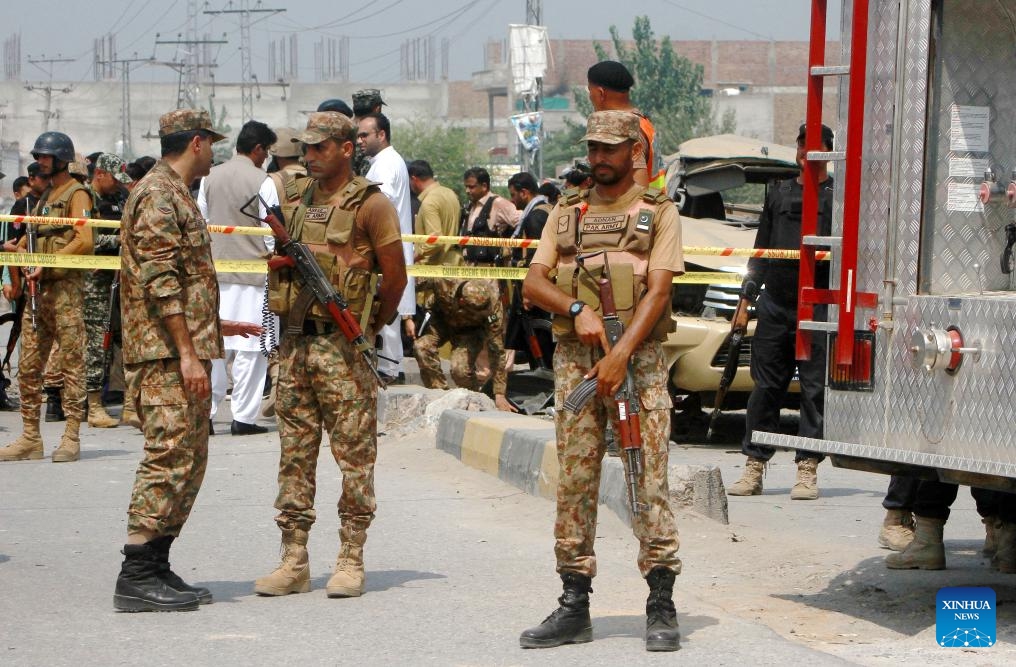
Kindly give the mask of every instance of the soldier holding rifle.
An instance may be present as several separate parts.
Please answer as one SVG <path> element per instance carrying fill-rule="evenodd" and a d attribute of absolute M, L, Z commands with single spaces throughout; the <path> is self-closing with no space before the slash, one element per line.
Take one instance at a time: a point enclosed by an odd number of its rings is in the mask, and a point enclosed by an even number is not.
<path fill-rule="evenodd" d="M 641 422 L 640 432 L 632 432 L 633 449 L 641 439 L 640 470 L 625 470 L 635 481 L 632 527 L 640 543 L 638 565 L 648 584 L 646 650 L 667 651 L 679 649 L 679 632 L 672 596 L 674 580 L 681 569 L 677 528 L 668 501 L 667 465 L 671 401 L 666 388 L 666 370 L 661 344 L 673 327 L 670 311 L 672 279 L 683 272 L 678 210 L 662 193 L 635 184 L 633 163 L 641 154 L 638 117 L 626 111 L 603 111 L 590 114 L 585 137 L 596 186 L 561 199 L 547 222 L 523 288 L 526 300 L 554 314 L 554 330 L 559 342 L 554 358 L 558 407 L 555 418 L 559 468 L 555 555 L 564 590 L 559 607 L 542 624 L 524 631 L 519 641 L 524 648 L 543 648 L 592 640 L 589 604 L 591 581 L 597 572 L 594 548 L 598 493 L 607 419 L 612 419 L 620 432 Z M 597 397 L 574 412 L 562 409 L 561 401 L 588 379 L 595 379 Z M 618 323 L 616 340 L 610 344 L 604 320 Z M 601 287 L 613 294 L 613 306 L 600 300 Z M 628 420 L 620 405 L 638 412 L 639 420 Z"/>

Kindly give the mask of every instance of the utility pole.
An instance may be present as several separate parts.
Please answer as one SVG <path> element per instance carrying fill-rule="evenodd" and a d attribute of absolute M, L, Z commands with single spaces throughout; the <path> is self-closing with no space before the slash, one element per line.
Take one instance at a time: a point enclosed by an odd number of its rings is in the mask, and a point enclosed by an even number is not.
<path fill-rule="evenodd" d="M 538 112 L 542 109 L 543 95 L 543 84 L 542 77 L 537 77 L 536 82 L 536 90 L 534 95 L 523 95 L 523 103 L 526 111 Z M 542 26 L 542 0 L 526 0 L 526 25 Z M 543 173 L 543 148 L 546 137 L 544 124 L 541 120 L 540 131 L 540 147 L 537 152 L 537 162 L 535 166 L 537 180 L 541 180 Z M 531 157 L 523 148 L 523 155 L 526 171 L 535 165 L 529 164 Z"/>
<path fill-rule="evenodd" d="M 130 81 L 130 75 L 131 65 L 138 63 L 150 64 L 154 63 L 154 58 L 137 58 L 135 52 L 135 58 L 119 59 L 112 58 L 107 61 L 96 61 L 96 65 L 115 68 L 118 64 L 121 68 L 122 100 L 121 129 L 122 157 L 127 161 L 134 157 L 132 147 Z"/>
<path fill-rule="evenodd" d="M 54 92 L 64 94 L 71 92 L 72 88 L 68 87 L 54 89 L 52 85 L 53 75 L 53 64 L 60 63 L 75 62 L 70 58 L 61 58 L 58 53 L 58 58 L 45 58 L 33 59 L 29 57 L 27 62 L 47 73 L 47 84 L 40 86 L 35 86 L 26 83 L 25 89 L 31 92 L 40 92 L 45 100 L 45 108 L 37 110 L 43 114 L 42 132 L 49 132 L 49 122 L 51 118 L 57 117 L 58 113 L 52 111 L 52 97 Z M 48 70 L 42 66 L 47 64 Z"/>
<path fill-rule="evenodd" d="M 232 8 L 233 2 L 230 0 L 225 10 L 205 10 L 204 13 L 210 15 L 225 15 L 234 14 L 239 15 L 241 38 L 241 84 L 242 122 L 246 122 L 253 117 L 253 90 L 256 79 L 253 75 L 251 64 L 251 43 L 250 30 L 251 26 L 279 13 L 285 12 L 285 9 L 273 9 L 261 7 L 261 0 L 258 0 L 254 8 L 249 8 L 249 0 L 239 0 L 239 8 Z M 261 16 L 256 20 L 251 22 L 254 15 Z"/>
<path fill-rule="evenodd" d="M 161 39 L 157 33 L 155 45 L 176 45 L 185 47 L 185 57 L 182 62 L 176 61 L 160 63 L 171 67 L 178 72 L 178 89 L 177 108 L 194 108 L 198 107 L 197 92 L 199 87 L 197 74 L 199 69 L 210 69 L 216 65 L 193 60 L 197 47 L 216 44 L 223 45 L 228 43 L 224 34 L 222 39 L 217 40 L 205 39 L 183 39 L 179 34 L 176 40 Z"/>

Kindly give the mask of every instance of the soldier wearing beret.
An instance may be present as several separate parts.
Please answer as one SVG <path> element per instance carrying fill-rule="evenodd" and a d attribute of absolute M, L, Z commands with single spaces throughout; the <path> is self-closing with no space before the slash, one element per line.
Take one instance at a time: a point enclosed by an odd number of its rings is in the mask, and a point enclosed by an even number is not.
<path fill-rule="evenodd" d="M 679 219 L 675 205 L 664 195 L 635 183 L 633 163 L 642 152 L 638 117 L 628 111 L 597 111 L 589 116 L 585 137 L 595 187 L 563 195 L 550 215 L 523 286 L 524 298 L 553 314 L 558 344 L 554 355 L 557 449 L 559 469 L 555 553 L 564 591 L 555 610 L 544 622 L 523 632 L 519 641 L 524 648 L 545 648 L 593 640 L 589 609 L 592 578 L 596 575 L 595 540 L 598 495 L 608 419 L 618 419 L 618 409 L 613 400 L 630 367 L 640 403 L 643 469 L 637 497 L 644 509 L 633 517 L 632 528 L 639 541 L 638 567 L 648 584 L 646 648 L 651 651 L 672 651 L 679 648 L 679 631 L 672 595 L 676 575 L 681 572 L 677 527 L 670 507 L 667 475 L 671 401 L 667 388 L 667 370 L 661 344 L 673 327 L 670 310 L 672 278 L 684 272 Z M 610 281 L 624 333 L 613 346 L 608 346 L 596 283 L 584 271 L 603 277 L 604 264 L 609 264 Z M 562 400 L 586 378 L 597 378 L 597 395 L 576 413 L 563 409 Z M 556 282 L 549 277 L 556 270 Z"/>

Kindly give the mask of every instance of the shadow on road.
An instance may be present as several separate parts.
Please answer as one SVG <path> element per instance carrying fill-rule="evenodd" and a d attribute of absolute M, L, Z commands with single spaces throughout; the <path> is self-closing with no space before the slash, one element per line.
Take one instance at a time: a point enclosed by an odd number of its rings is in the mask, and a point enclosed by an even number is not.
<path fill-rule="evenodd" d="M 909 636 L 915 636 L 936 624 L 936 594 L 940 588 L 986 586 L 996 591 L 998 640 L 1008 642 L 1016 641 L 1016 577 L 1000 573 L 990 567 L 986 559 L 980 555 L 981 542 L 946 540 L 947 571 L 891 570 L 885 566 L 884 557 L 867 558 L 856 567 L 834 577 L 823 591 L 812 594 L 780 594 L 773 597 L 861 619 Z"/>
<path fill-rule="evenodd" d="M 594 638 L 625 637 L 644 638 L 645 634 L 646 617 L 642 615 L 614 615 L 616 616 L 593 617 Z M 690 637 L 698 630 L 718 623 L 717 619 L 707 616 L 695 616 L 678 613 L 678 618 L 682 640 Z"/>

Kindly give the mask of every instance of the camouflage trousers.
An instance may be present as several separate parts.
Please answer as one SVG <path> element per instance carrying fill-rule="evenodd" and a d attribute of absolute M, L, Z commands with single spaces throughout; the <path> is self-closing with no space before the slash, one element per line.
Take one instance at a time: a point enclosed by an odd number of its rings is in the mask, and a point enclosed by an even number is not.
<path fill-rule="evenodd" d="M 602 459 L 605 453 L 605 435 L 608 419 L 616 418 L 616 404 L 611 400 L 593 397 L 577 415 L 563 409 L 564 398 L 582 381 L 584 375 L 603 354 L 598 350 L 574 341 L 560 341 L 554 355 L 556 413 L 555 420 L 559 474 L 555 531 L 557 572 L 576 572 L 593 578 L 597 573 L 594 549 Z M 666 388 L 666 369 L 661 344 L 651 340 L 642 344 L 633 355 L 635 381 L 640 393 L 642 411 L 640 415 L 644 471 L 639 487 L 640 501 L 648 506 L 632 521 L 632 529 L 640 544 L 637 561 L 641 574 L 645 577 L 653 568 L 662 567 L 680 574 L 679 541 L 675 519 L 670 506 L 667 474 L 671 400 Z"/>
<path fill-rule="evenodd" d="M 198 398 L 184 389 L 179 359 L 162 359 L 127 365 L 126 370 L 129 392 L 133 397 L 145 437 L 144 456 L 137 470 L 128 515 L 128 534 L 148 531 L 161 536 L 178 536 L 190 513 L 205 474 L 208 451 L 208 425 L 211 403 L 210 397 Z M 210 373 L 210 361 L 203 361 L 206 373 Z"/>
<path fill-rule="evenodd" d="M 85 352 L 85 375 L 86 391 L 102 391 L 104 357 L 103 342 L 106 324 L 108 319 L 110 291 L 113 279 L 113 271 L 101 270 L 87 273 L 84 285 L 84 316 L 86 347 Z"/>
<path fill-rule="evenodd" d="M 504 330 L 505 320 L 503 306 L 498 302 L 488 327 L 473 327 L 456 329 L 436 311 L 425 333 L 414 341 L 414 353 L 420 369 L 422 382 L 428 388 L 449 389 L 440 361 L 438 349 L 447 342 L 451 344 L 451 374 L 456 386 L 476 391 L 480 390 L 482 384 L 477 377 L 477 360 L 483 350 L 487 351 L 488 361 L 491 367 L 493 394 L 506 394 L 507 375 L 505 365 Z"/>
<path fill-rule="evenodd" d="M 331 451 L 342 475 L 342 490 L 338 506 L 342 540 L 346 542 L 358 535 L 360 540 L 373 519 L 376 508 L 374 488 L 374 468 L 377 452 L 377 383 L 360 354 L 351 347 L 340 332 L 320 335 L 284 335 L 279 350 L 279 373 L 276 409 L 281 448 L 278 479 L 279 491 L 275 505 L 279 512 L 275 520 L 280 528 L 309 530 L 315 521 L 316 470 L 323 431 L 327 432 Z"/>
<path fill-rule="evenodd" d="M 19 380 L 21 396 L 21 414 L 25 422 L 38 421 L 40 416 L 41 392 L 46 364 L 60 366 L 63 388 L 63 409 L 68 418 L 79 422 L 83 419 L 85 394 L 83 349 L 81 343 L 84 337 L 84 326 L 82 318 L 82 282 L 79 277 L 40 282 L 37 328 L 32 328 L 30 310 L 26 307 L 22 323 Z M 54 343 L 59 344 L 60 352 L 50 357 Z"/>

